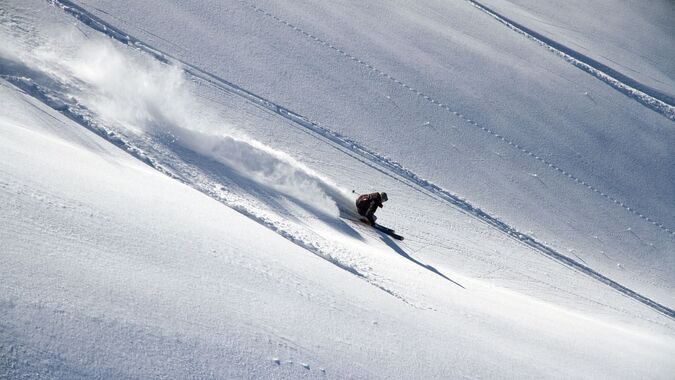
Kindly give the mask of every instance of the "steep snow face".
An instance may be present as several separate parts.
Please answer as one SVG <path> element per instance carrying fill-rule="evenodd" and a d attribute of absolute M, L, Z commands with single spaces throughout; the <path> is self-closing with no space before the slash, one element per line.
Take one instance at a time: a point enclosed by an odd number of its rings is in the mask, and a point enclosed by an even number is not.
<path fill-rule="evenodd" d="M 547 1 L 515 0 L 484 0 L 480 2 L 531 28 L 616 70 L 642 84 L 662 93 L 671 99 L 671 106 L 675 97 L 675 67 L 672 63 L 675 58 L 674 26 L 675 10 L 672 1 L 660 0 L 646 2 L 637 0 L 567 1 L 563 3 Z"/>
<path fill-rule="evenodd" d="M 672 305 L 674 284 L 675 216 L 674 158 L 675 132 L 673 122 L 583 71 L 523 35 L 514 32 L 468 2 L 425 1 L 421 2 L 341 2 L 318 5 L 313 2 L 183 2 L 166 4 L 146 18 L 146 4 L 98 0 L 82 5 L 90 12 L 121 27 L 147 43 L 288 108 L 408 168 L 417 175 L 467 200 L 522 231 L 529 232 L 560 252 L 565 252 Z M 355 187 L 377 190 L 381 184 L 364 178 Z M 647 33 L 634 36 L 646 40 Z"/>
<path fill-rule="evenodd" d="M 219 203 L 163 175 L 2 81 L 0 98 L 7 107 L 0 118 L 0 241 L 2 245 L 0 272 L 0 374 L 13 378 L 29 374 L 43 378 L 227 377 L 297 378 L 354 377 L 364 378 L 490 376 L 506 372 L 528 376 L 554 373 L 562 377 L 592 374 L 619 376 L 628 372 L 660 377 L 671 373 L 675 339 L 651 321 L 637 328 L 579 314 L 474 280 L 457 278 L 471 290 L 461 289 L 390 251 L 379 249 L 378 239 L 362 231 L 368 250 L 386 258 L 383 264 L 400 269 L 399 275 L 378 271 L 390 282 L 404 282 L 409 288 L 406 303 L 300 248 L 275 233 Z M 590 335 L 595 348 L 579 346 Z"/>
<path fill-rule="evenodd" d="M 76 99 L 78 108 L 86 111 L 100 123 L 136 135 L 161 133 L 179 141 L 182 146 L 228 166 L 233 170 L 276 190 L 314 205 L 323 212 L 334 217 L 338 216 L 338 202 L 342 209 L 349 210 L 352 202 L 347 200 L 346 191 L 340 189 L 289 156 L 248 137 L 240 130 L 218 118 L 210 109 L 196 102 L 187 88 L 183 72 L 178 66 L 163 64 L 144 55 L 121 51 L 101 35 L 85 39 L 76 28 L 64 28 L 53 25 L 51 32 L 60 36 L 55 40 L 49 34 L 37 33 L 27 36 L 7 25 L 7 41 L 1 51 L 6 71 L 16 77 L 23 74 L 34 79 L 35 83 L 56 92 L 69 94 L 62 100 L 67 104 L 67 98 Z"/>
<path fill-rule="evenodd" d="M 632 376 L 666 378 L 672 373 L 675 344 L 671 319 L 584 273 L 559 264 L 495 218 L 428 183 L 365 144 L 308 122 L 276 104 L 256 97 L 190 65 L 169 60 L 138 42 L 126 47 L 70 18 L 58 8 L 36 1 L 2 6 L 0 72 L 4 79 L 0 94 L 5 109 L 0 120 L 0 237 L 2 244 L 0 298 L 0 368 L 14 378 L 30 372 L 59 377 L 326 377 L 392 378 L 493 377 L 504 373 L 531 377 Z M 616 251 L 604 261 L 580 257 L 565 241 L 558 259 L 566 254 L 603 273 L 621 263 L 618 277 L 662 300 L 671 297 L 668 259 L 657 254 L 650 265 Z M 377 215 L 407 236 L 400 244 L 356 222 L 340 218 L 354 206 L 345 189 L 387 190 L 392 200 Z M 109 145 L 86 129 L 93 131 L 132 155 Z M 328 76 L 333 66 L 314 66 Z M 416 112 L 425 114 L 424 101 Z"/>
<path fill-rule="evenodd" d="M 369 372 L 356 358 L 341 357 L 340 348 L 320 353 L 313 346 L 334 347 L 341 341 L 358 342 L 354 332 L 376 329 L 370 318 L 384 322 L 363 306 L 378 304 L 378 298 L 402 311 L 389 296 L 350 275 L 344 276 L 330 264 L 311 255 L 270 230 L 154 170 L 1 81 L 0 96 L 6 108 L 0 119 L 0 241 L 3 247 L 0 256 L 0 375 L 15 378 L 30 375 L 47 378 L 219 377 L 295 377 L 322 374 L 322 368 L 337 377 L 350 376 L 350 371 Z M 326 325 L 344 333 L 324 334 Z M 349 372 L 347 362 L 356 364 Z"/>
<path fill-rule="evenodd" d="M 648 328 L 612 323 L 573 312 L 477 281 L 461 279 L 469 290 L 463 290 L 422 269 L 405 265 L 406 260 L 390 252 L 378 251 L 394 260 L 387 263 L 411 274 L 389 280 L 405 282 L 425 297 L 408 299 L 427 310 L 418 309 L 319 258 L 225 206 L 161 174 L 114 147 L 2 81 L 0 97 L 9 108 L 0 117 L 0 241 L 3 247 L 0 259 L 0 374 L 14 379 L 29 374 L 40 378 L 231 377 L 293 378 L 355 377 L 364 378 L 494 376 L 507 372 L 524 376 L 613 376 L 631 374 L 666 378 L 672 371 L 675 338 L 650 322 Z M 377 250 L 377 238 L 366 237 L 371 250 Z"/>

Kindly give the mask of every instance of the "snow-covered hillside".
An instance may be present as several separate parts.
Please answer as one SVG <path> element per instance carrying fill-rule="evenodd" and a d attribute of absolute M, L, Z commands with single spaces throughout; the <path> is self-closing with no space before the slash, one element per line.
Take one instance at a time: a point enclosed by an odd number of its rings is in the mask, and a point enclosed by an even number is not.
<path fill-rule="evenodd" d="M 601 6 L 591 7 L 576 21 L 574 7 L 557 13 L 537 2 L 472 1 L 356 2 L 183 1 L 166 3 L 95 0 L 84 2 L 0 1 L 0 313 L 0 374 L 13 378 L 279 378 L 632 377 L 668 378 L 675 370 L 675 169 L 672 58 L 673 33 L 652 7 L 638 14 L 630 39 L 607 46 L 602 36 L 620 34 L 622 22 L 598 22 Z M 390 200 L 377 216 L 406 237 L 402 243 L 353 220 L 355 193 L 386 190 Z M 636 6 L 606 0 L 618 16 Z"/>
<path fill-rule="evenodd" d="M 675 133 L 672 122 L 505 26 L 467 2 L 369 2 L 368 8 L 357 2 L 318 6 L 310 2 L 184 2 L 164 6 L 146 18 L 145 4 L 96 1 L 84 6 L 95 15 L 119 26 L 146 43 L 275 102 L 404 165 L 418 175 L 472 202 L 523 231 L 529 231 L 560 251 L 574 251 L 586 261 L 643 290 L 641 277 L 648 275 L 666 290 L 651 289 L 651 293 L 672 301 L 675 207 L 674 157 Z M 379 183 L 365 185 L 375 190 Z"/>

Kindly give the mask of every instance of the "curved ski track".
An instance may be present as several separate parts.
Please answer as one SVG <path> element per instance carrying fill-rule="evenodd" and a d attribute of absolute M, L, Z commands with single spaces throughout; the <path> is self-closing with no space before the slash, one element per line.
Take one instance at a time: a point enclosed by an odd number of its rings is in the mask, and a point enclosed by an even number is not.
<path fill-rule="evenodd" d="M 347 154 L 356 158 L 390 177 L 435 199 L 445 202 L 491 226 L 532 249 L 596 280 L 674 320 L 675 310 L 663 305 L 624 286 L 581 263 L 556 251 L 526 234 L 520 232 L 513 227 L 475 207 L 465 200 L 434 184 L 420 177 L 400 164 L 372 151 L 356 142 L 316 123 L 275 103 L 258 96 L 238 86 L 188 63 L 174 58 L 159 51 L 109 24 L 68 0 L 47 0 L 86 25 L 118 41 L 144 51 L 163 63 L 173 63 L 181 65 L 186 73 L 214 87 L 227 92 L 236 94 L 306 129 Z M 433 103 L 454 113 L 449 107 L 430 98 L 402 82 L 331 45 L 329 47 L 374 70 Z M 136 152 L 113 135 L 113 142 L 158 170 L 180 180 L 169 171 L 153 163 L 140 152 Z M 293 236 L 289 236 L 275 226 L 267 226 L 290 240 L 296 242 Z M 364 274 L 354 273 L 353 268 L 344 268 L 344 264 L 330 261 L 364 279 Z M 285 24 L 320 42 L 326 43 L 290 24 Z M 372 284 L 407 303 L 406 300 L 377 284 Z M 99 129 L 98 133 L 109 140 L 109 133 Z M 307 247 L 301 242 L 302 246 L 317 254 L 316 247 Z M 82 124 L 81 115 L 74 119 Z M 248 5 L 260 12 L 265 12 L 252 5 Z M 489 132 L 496 137 L 505 139 L 495 133 Z M 266 13 L 280 22 L 284 21 Z M 63 113 L 63 107 L 55 108 Z M 86 127 L 90 121 L 84 120 Z M 205 192 L 211 197 L 215 194 Z M 459 114 L 465 120 L 471 121 Z"/>

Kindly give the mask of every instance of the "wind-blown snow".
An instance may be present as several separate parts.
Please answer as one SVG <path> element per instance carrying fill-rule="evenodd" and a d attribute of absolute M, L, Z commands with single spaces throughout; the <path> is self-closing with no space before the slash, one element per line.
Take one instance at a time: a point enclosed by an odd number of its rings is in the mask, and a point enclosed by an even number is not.
<path fill-rule="evenodd" d="M 102 123 L 122 130 L 139 134 L 163 134 L 172 136 L 179 145 L 219 162 L 248 177 L 315 208 L 329 216 L 337 217 L 341 210 L 349 214 L 354 209 L 348 193 L 286 154 L 252 139 L 216 115 L 214 111 L 195 101 L 195 97 L 187 87 L 184 73 L 179 66 L 162 63 L 98 36 L 87 39 L 74 26 L 51 26 L 49 33 L 38 35 L 37 42 L 26 35 L 14 40 L 6 36 L 9 43 L 2 48 L 1 57 L 6 61 L 17 60 L 41 80 L 52 80 L 58 82 L 64 91 L 77 99 L 78 105 L 87 109 Z"/>

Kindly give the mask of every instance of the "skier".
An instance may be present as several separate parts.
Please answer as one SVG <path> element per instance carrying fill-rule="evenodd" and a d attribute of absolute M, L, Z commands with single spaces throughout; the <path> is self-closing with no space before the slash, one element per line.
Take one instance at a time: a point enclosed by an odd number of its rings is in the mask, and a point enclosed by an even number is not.
<path fill-rule="evenodd" d="M 384 192 L 377 192 L 373 193 L 361 195 L 357 198 L 356 203 L 357 210 L 360 215 L 367 219 L 363 221 L 371 225 L 375 225 L 376 218 L 375 213 L 378 207 L 383 208 L 383 202 L 386 202 L 388 199 L 387 194 Z"/>

